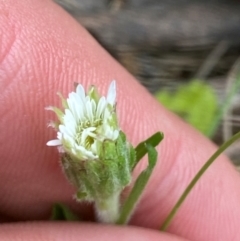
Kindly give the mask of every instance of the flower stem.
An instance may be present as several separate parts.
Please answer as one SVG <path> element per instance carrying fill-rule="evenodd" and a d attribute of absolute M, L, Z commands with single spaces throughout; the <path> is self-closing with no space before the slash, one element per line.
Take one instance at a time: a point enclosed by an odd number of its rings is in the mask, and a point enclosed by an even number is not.
<path fill-rule="evenodd" d="M 165 220 L 160 229 L 161 231 L 165 231 L 169 226 L 172 220 L 176 214 L 182 204 L 186 198 L 197 182 L 200 178 L 205 172 L 208 168 L 216 159 L 219 155 L 223 153 L 224 149 L 225 150 L 233 143 L 238 139 L 240 138 L 240 132 L 239 132 L 233 136 L 227 141 L 219 147 L 219 148 L 207 161 L 195 176 L 185 190 L 173 208 Z"/>
<path fill-rule="evenodd" d="M 104 223 L 115 223 L 118 218 L 119 214 L 119 206 L 120 208 L 119 202 L 120 196 L 120 192 L 118 192 L 113 195 L 105 199 L 96 199 L 95 202 L 95 208 L 96 212 L 99 222 Z"/>

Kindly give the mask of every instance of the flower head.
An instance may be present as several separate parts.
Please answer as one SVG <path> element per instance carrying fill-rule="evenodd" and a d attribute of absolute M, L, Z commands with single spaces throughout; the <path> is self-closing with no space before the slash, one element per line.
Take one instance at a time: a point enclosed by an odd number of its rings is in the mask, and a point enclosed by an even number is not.
<path fill-rule="evenodd" d="M 68 179 L 77 189 L 76 199 L 95 202 L 95 206 L 100 219 L 109 222 L 116 220 L 118 214 L 120 195 L 121 191 L 131 182 L 131 172 L 135 162 L 135 151 L 131 144 L 127 141 L 124 133 L 120 130 L 118 126 L 115 107 L 116 107 L 116 82 L 112 80 L 106 97 L 99 95 L 96 88 L 93 85 L 86 94 L 82 85 L 78 84 L 75 92 L 71 92 L 66 100 L 59 94 L 62 101 L 63 110 L 55 107 L 49 107 L 46 109 L 54 111 L 58 118 L 58 122 L 53 122 L 49 125 L 57 129 L 57 139 L 52 140 L 47 143 L 48 146 L 57 146 L 61 155 L 61 163 L 65 174 Z"/>
<path fill-rule="evenodd" d="M 96 88 L 93 85 L 86 94 L 82 85 L 78 84 L 75 92 L 71 92 L 66 101 L 61 95 L 63 107 L 65 108 L 64 112 L 55 107 L 48 107 L 47 109 L 54 111 L 58 117 L 58 122 L 53 124 L 58 129 L 57 135 L 57 139 L 49 141 L 46 145 L 51 146 L 60 146 L 60 150 L 69 154 L 80 160 L 91 160 L 98 159 L 101 145 L 104 140 L 110 140 L 114 141 L 118 138 L 119 132 L 115 111 L 116 97 L 116 82 L 112 81 L 108 90 L 107 97 L 100 97 L 97 92 Z"/>

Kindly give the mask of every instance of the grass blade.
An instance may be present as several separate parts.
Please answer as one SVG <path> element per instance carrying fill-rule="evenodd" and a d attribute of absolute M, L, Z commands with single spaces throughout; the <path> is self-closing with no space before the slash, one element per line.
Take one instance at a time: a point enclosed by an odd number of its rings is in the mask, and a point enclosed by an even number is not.
<path fill-rule="evenodd" d="M 154 147 L 147 143 L 145 143 L 144 146 L 145 150 L 147 150 L 148 156 L 148 166 L 138 177 L 127 199 L 123 205 L 120 215 L 119 219 L 117 220 L 116 224 L 126 224 L 129 220 L 137 205 L 149 179 L 151 175 L 157 161 L 157 154 L 158 154 Z"/>
<path fill-rule="evenodd" d="M 79 218 L 73 213 L 72 212 L 66 205 L 58 203 L 54 204 L 54 205 L 52 209 L 52 212 L 50 220 L 59 221 L 79 221 Z"/>
<path fill-rule="evenodd" d="M 195 176 L 185 190 L 165 220 L 163 224 L 160 229 L 161 231 L 165 231 L 169 226 L 174 217 L 182 204 L 193 188 L 197 182 L 205 172 L 216 159 L 221 154 L 233 143 L 238 139 L 240 138 L 240 132 L 238 132 L 238 133 L 231 137 L 229 140 L 219 147 L 219 148 L 207 161 Z"/>
<path fill-rule="evenodd" d="M 136 154 L 136 162 L 133 168 L 134 170 L 134 168 L 137 164 L 143 157 L 148 151 L 146 144 L 153 146 L 151 147 L 156 147 L 163 139 L 164 138 L 164 134 L 162 132 L 158 132 L 156 133 L 146 140 L 138 144 L 139 145 L 135 148 Z"/>

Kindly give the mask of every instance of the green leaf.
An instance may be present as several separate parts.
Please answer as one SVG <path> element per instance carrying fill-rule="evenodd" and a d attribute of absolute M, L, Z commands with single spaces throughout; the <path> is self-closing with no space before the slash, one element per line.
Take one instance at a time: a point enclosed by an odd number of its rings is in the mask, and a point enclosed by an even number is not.
<path fill-rule="evenodd" d="M 129 220 L 136 207 L 145 188 L 151 175 L 157 161 L 157 157 L 158 153 L 154 147 L 147 143 L 144 144 L 144 145 L 148 153 L 148 167 L 140 174 L 135 182 L 133 187 L 121 210 L 120 215 L 116 223 L 117 224 L 126 224 Z"/>
<path fill-rule="evenodd" d="M 69 221 L 79 221 L 79 220 L 78 216 L 73 213 L 72 212 L 66 205 L 58 203 L 55 203 L 52 209 L 52 213 L 50 219 L 51 220 L 59 220 L 64 221 L 62 220 Z"/>
<path fill-rule="evenodd" d="M 153 146 L 151 147 L 156 147 L 163 139 L 164 138 L 164 134 L 162 132 L 158 132 L 154 134 L 151 137 L 144 141 L 138 144 L 139 145 L 135 148 L 136 154 L 136 162 L 134 166 L 133 165 L 133 170 L 136 165 L 143 157 L 148 151 L 146 144 L 149 145 Z"/>
<path fill-rule="evenodd" d="M 217 96 L 214 91 L 214 90 L 211 86 L 204 82 L 199 80 L 193 80 L 185 85 L 180 86 L 176 92 L 174 93 L 166 91 L 157 92 L 156 97 L 164 106 L 177 114 L 183 118 L 189 123 L 202 132 L 203 134 L 208 135 L 209 131 L 209 127 L 214 120 L 218 109 L 218 100 Z"/>

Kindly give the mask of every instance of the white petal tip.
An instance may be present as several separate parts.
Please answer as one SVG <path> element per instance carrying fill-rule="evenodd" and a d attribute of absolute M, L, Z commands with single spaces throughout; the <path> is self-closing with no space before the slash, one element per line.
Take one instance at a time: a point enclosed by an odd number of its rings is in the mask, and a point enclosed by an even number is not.
<path fill-rule="evenodd" d="M 85 98 L 85 92 L 84 87 L 80 84 L 78 84 L 76 88 L 76 92 L 81 98 Z"/>
<path fill-rule="evenodd" d="M 61 145 L 61 141 L 57 139 L 56 140 L 52 140 L 47 142 L 46 145 L 49 146 L 57 146 Z"/>
<path fill-rule="evenodd" d="M 53 106 L 49 106 L 44 108 L 46 109 L 44 110 L 49 110 L 53 111 Z"/>
<path fill-rule="evenodd" d="M 108 91 L 107 98 L 107 102 L 113 106 L 115 104 L 116 100 L 116 82 L 114 79 L 110 84 Z"/>

